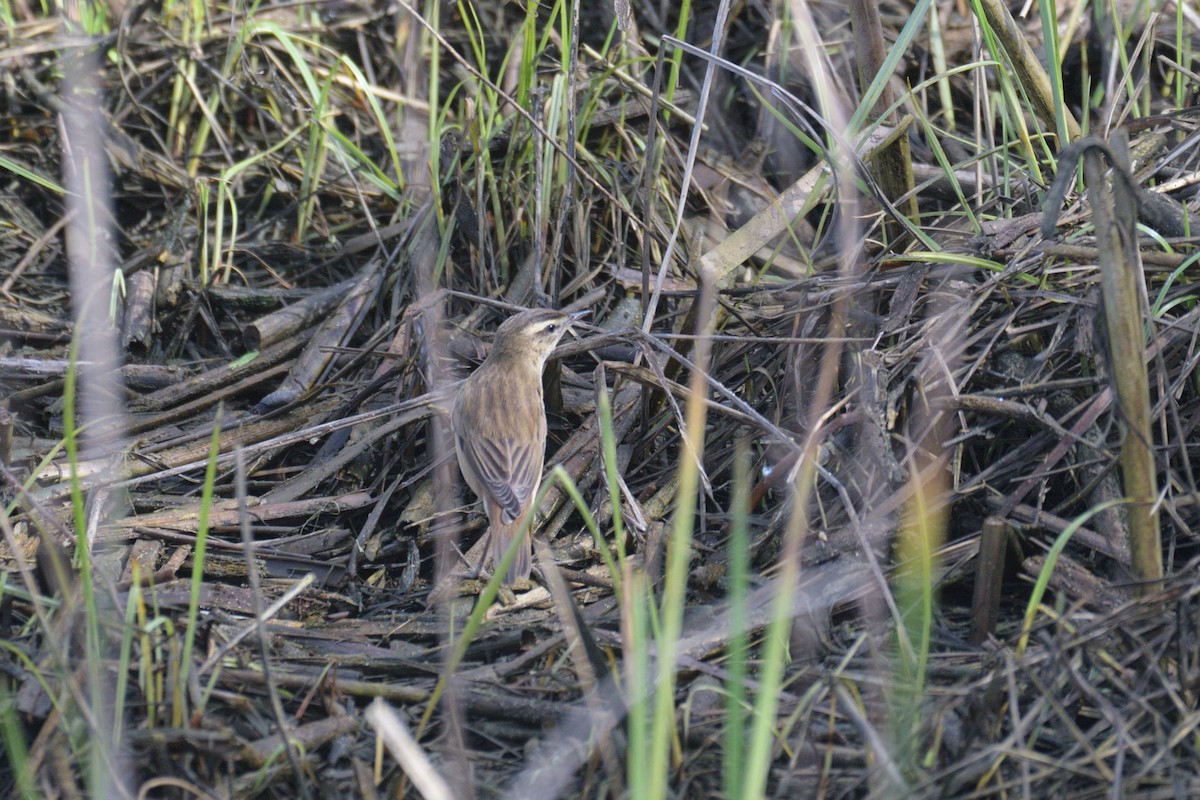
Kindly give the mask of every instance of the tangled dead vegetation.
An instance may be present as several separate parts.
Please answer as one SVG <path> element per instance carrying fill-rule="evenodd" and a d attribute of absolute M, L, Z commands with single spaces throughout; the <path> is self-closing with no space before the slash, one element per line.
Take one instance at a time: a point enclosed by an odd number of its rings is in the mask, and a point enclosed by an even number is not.
<path fill-rule="evenodd" d="M 647 687 L 634 678 L 672 653 L 664 779 L 679 797 L 730 796 L 754 781 L 753 746 L 731 734 L 770 710 L 760 793 L 804 797 L 1192 796 L 1200 791 L 1197 745 L 1197 449 L 1196 120 L 1197 23 L 1192 10 L 1159 2 L 1150 16 L 1094 17 L 1058 3 L 1058 79 L 1041 98 L 1046 26 L 991 4 L 882 4 L 874 18 L 834 3 L 742 7 L 728 19 L 701 3 L 683 33 L 653 6 L 590 8 L 339 3 L 194 8 L 127 6 L 99 19 L 57 19 L 0 1 L 9 28 L 0 55 L 0 457 L 2 461 L 3 795 L 392 797 L 429 789 L 408 757 L 424 759 L 452 796 L 638 796 Z M 482 522 L 460 487 L 446 417 L 457 381 L 482 360 L 496 324 L 515 309 L 540 304 L 593 310 L 547 375 L 553 480 L 539 507 L 537 581 L 474 615 Z M 1136 282 L 1136 332 L 1114 340 L 1105 268 L 1117 255 Z M 1129 541 L 1152 522 L 1165 578 L 1144 580 Z M 407 756 L 375 750 L 390 710 L 415 735 Z M 1144 448 L 1152 501 L 1131 504 L 1128 455 Z M 1145 430 L 1122 382 L 1138 355 L 1146 367 Z M 1059 158 L 1067 140 L 1081 142 L 1082 179 Z M 877 49 L 886 79 L 860 68 Z M 677 588 L 681 630 L 667 641 Z"/>

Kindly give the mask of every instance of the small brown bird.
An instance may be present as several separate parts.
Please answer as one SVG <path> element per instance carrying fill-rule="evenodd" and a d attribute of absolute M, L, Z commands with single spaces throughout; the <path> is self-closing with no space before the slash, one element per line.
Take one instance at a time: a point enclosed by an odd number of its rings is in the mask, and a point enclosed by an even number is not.
<path fill-rule="evenodd" d="M 542 475 L 547 428 L 541 376 L 548 357 L 574 321 L 587 312 L 569 314 L 561 311 L 537 309 L 520 312 L 504 322 L 497 330 L 493 345 L 485 361 L 462 385 L 453 403 L 452 420 L 459 467 L 469 487 L 482 500 L 488 520 L 493 563 L 497 565 L 531 509 Z M 529 530 L 506 577 L 506 584 L 528 579 L 533 565 Z"/>

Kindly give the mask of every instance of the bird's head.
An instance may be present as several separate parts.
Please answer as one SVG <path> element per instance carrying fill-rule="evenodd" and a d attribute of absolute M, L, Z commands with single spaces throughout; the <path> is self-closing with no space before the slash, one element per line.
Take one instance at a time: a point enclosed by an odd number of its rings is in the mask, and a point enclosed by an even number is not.
<path fill-rule="evenodd" d="M 527 360 L 540 370 L 553 350 L 574 322 L 587 313 L 586 311 L 571 313 L 548 309 L 534 309 L 521 312 L 507 319 L 498 329 L 489 360 L 505 358 Z"/>

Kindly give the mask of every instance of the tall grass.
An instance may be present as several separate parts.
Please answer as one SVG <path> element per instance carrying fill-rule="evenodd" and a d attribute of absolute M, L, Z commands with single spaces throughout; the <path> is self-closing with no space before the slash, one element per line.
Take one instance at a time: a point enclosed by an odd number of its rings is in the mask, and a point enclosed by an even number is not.
<path fill-rule="evenodd" d="M 929 417 L 911 411 L 888 444 L 903 452 L 909 473 L 893 563 L 877 587 L 887 613 L 855 620 L 860 640 L 882 643 L 871 675 L 840 669 L 808 673 L 809 688 L 785 707 L 784 690 L 804 669 L 792 652 L 803 548 L 815 529 L 814 500 L 827 479 L 818 457 L 828 417 L 842 411 L 844 307 L 819 332 L 828 345 L 801 430 L 803 457 L 786 490 L 781 561 L 757 574 L 750 562 L 750 457 L 741 445 L 731 468 L 711 459 L 711 368 L 721 304 L 734 305 L 723 276 L 701 274 L 691 295 L 671 298 L 676 311 L 693 308 L 694 328 L 680 332 L 672 318 L 647 297 L 643 332 L 666 340 L 679 332 L 698 336 L 682 413 L 665 424 L 679 435 L 676 487 L 662 575 L 654 574 L 629 551 L 609 389 L 602 371 L 597 378 L 604 496 L 614 511 L 610 530 L 601 529 L 585 495 L 561 466 L 547 475 L 536 504 L 555 486 L 568 496 L 611 579 L 621 634 L 614 678 L 627 709 L 623 780 L 629 797 L 671 797 L 685 767 L 680 648 L 696 598 L 687 581 L 711 501 L 730 518 L 724 602 L 729 628 L 717 670 L 724 699 L 720 735 L 720 791 L 729 799 L 771 796 L 781 753 L 795 747 L 795 724 L 815 696 L 831 696 L 854 723 L 871 746 L 863 762 L 887 767 L 869 781 L 877 794 L 899 796 L 935 773 L 928 717 L 939 605 L 939 558 L 949 525 L 951 437 L 934 416 L 944 370 L 937 337 L 927 337 L 930 370 L 913 379 Z M 596 61 L 580 66 L 576 6 L 567 0 L 504 9 L 519 18 L 512 39 L 494 38 L 482 3 L 401 5 L 426 23 L 420 49 L 427 62 L 432 206 L 440 221 L 436 278 L 452 289 L 493 296 L 513 290 L 522 243 L 535 253 L 522 303 L 543 294 L 620 294 L 614 271 L 636 249 L 646 275 L 693 277 L 703 246 L 667 224 L 691 214 L 702 193 L 674 182 L 694 164 L 702 130 L 686 131 L 678 111 L 661 111 L 649 133 L 631 126 L 591 127 L 614 84 L 645 84 L 651 58 L 614 22 Z M 975 233 L 1012 210 L 1009 200 L 1053 173 L 1056 150 L 1077 134 L 1066 99 L 1076 87 L 1085 99 L 1084 133 L 1151 110 L 1152 91 L 1137 77 L 1154 65 L 1134 26 L 1117 25 L 1110 43 L 1112 68 L 1099 85 L 1065 86 L 1062 69 L 1069 41 L 1052 0 L 1036 2 L 1052 114 L 1046 117 L 1034 86 L 1014 68 L 1020 57 L 982 0 L 970 0 L 980 42 L 972 63 L 949 65 L 939 4 L 918 0 L 890 48 L 880 74 L 860 91 L 830 69 L 839 42 L 823 38 L 804 3 L 776 4 L 783 31 L 781 72 L 803 63 L 811 109 L 781 82 L 758 76 L 749 92 L 822 168 L 808 205 L 821 235 L 837 224 L 836 274 L 818 276 L 828 285 L 858 281 L 861 265 L 957 264 L 977 271 L 972 280 L 999 280 L 1008 263 L 944 250 L 944 239 L 921 223 L 904 222 L 913 244 L 905 251 L 868 253 L 856 217 L 872 193 L 859 143 L 886 121 L 874 112 L 877 99 L 916 49 L 932 53 L 932 73 L 910 83 L 891 110 L 913 115 L 909 135 L 923 140 L 950 190 L 952 211 Z M 197 183 L 200 286 L 236 282 L 249 224 L 275 199 L 276 183 L 289 186 L 287 238 L 309 244 L 323 231 L 324 190 L 335 177 L 368 189 L 390 210 L 416 204 L 385 94 L 356 62 L 321 37 L 307 8 L 297 11 L 297 31 L 251 7 L 232 9 L 193 1 L 164 4 L 159 21 L 176 39 L 161 141 Z M 29 635 L 57 637 L 80 609 L 81 653 L 56 642 L 49 663 L 36 663 L 11 642 L 0 644 L 50 695 L 73 758 L 94 797 L 121 783 L 119 756 L 133 726 L 185 728 L 208 708 L 219 668 L 195 697 L 211 504 L 220 489 L 221 413 L 211 425 L 186 615 L 178 624 L 136 573 L 120 609 L 109 609 L 96 574 L 80 443 L 96 421 L 78 412 L 80 344 L 98 333 L 80 324 L 74 332 L 64 384 L 62 449 L 71 478 L 68 510 L 76 570 L 60 598 L 43 597 L 31 578 L 0 575 L 0 599 L 17 598 L 34 608 Z M 440 702 L 487 626 L 502 577 L 524 537 L 518 537 L 447 643 L 449 652 L 415 732 L 426 739 Z M 27 731 L 7 677 L 0 685 L 0 734 L 19 796 L 38 797 Z M 1054 541 L 1026 609 L 1014 655 L 1021 657 L 1039 620 L 1056 561 L 1080 526 L 1107 504 L 1083 513 Z M 1187 5 L 1175 3 L 1177 65 L 1169 91 L 1179 106 L 1191 96 L 1195 58 Z M 453 183 L 481 215 L 477 241 L 461 245 L 443 189 Z M 683 89 L 694 45 L 664 51 L 661 98 L 667 104 Z M 266 92 L 245 96 L 241 76 L 267 70 L 287 76 L 295 107 Z M 377 128 L 383 155 L 377 159 L 339 122 L 353 105 Z M 11 157 L 0 168 L 24 186 L 78 195 Z M 1155 318 L 1196 298 L 1170 293 L 1186 276 L 1187 263 L 1166 279 L 1151 310 Z M 251 105 L 267 135 L 235 148 L 241 116 Z M 750 598 L 760 585 L 774 592 L 765 629 L 751 621 Z M 698 10 L 688 2 L 675 9 L 674 36 L 687 41 Z M 952 91 L 968 73 L 976 82 L 975 109 L 956 108 Z M 1018 271 L 1010 285 L 1055 290 L 1053 275 Z M 14 549 L 11 514 L 33 511 L 17 495 L 0 516 L 8 545 Z M 98 5 L 87 5 L 86 30 L 102 34 L 111 23 Z M 962 170 L 995 179 L 989 192 L 962 188 Z M 703 66 L 742 78 L 745 68 L 709 55 Z M 243 206 L 247 181 L 264 180 L 257 208 Z M 630 218 L 631 196 L 640 178 L 644 218 Z M 8 32 L 15 23 L 13 4 L 0 0 L 0 20 Z M 616 202 L 600 216 L 617 224 L 598 226 L 588 204 Z M 962 310 L 930 307 L 929 325 Z M 874 330 L 872 347 L 883 348 L 894 331 Z M 673 149 L 687 133 L 694 134 L 686 156 Z M 200 60 L 219 38 L 221 58 Z M 882 303 L 863 310 L 867 319 L 887 312 Z M 751 282 L 778 280 L 763 268 Z M 630 164 L 647 172 L 628 180 Z"/>

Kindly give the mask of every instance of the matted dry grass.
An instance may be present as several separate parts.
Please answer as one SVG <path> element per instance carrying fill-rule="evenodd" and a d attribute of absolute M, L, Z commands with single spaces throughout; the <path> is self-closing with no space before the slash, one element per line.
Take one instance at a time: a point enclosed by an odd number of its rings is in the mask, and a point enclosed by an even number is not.
<path fill-rule="evenodd" d="M 810 441 L 817 470 L 805 509 L 803 564 L 766 791 L 772 797 L 1186 796 L 1200 794 L 1197 494 L 1190 458 L 1198 442 L 1195 237 L 1186 235 L 1196 176 L 1195 80 L 1197 32 L 1190 14 L 1130 18 L 1117 34 L 1084 25 L 1067 36 L 1067 109 L 1079 114 L 1081 75 L 1102 100 L 1088 115 L 1097 136 L 1123 128 L 1135 140 L 1135 182 L 1175 201 L 1146 224 L 1184 223 L 1184 235 L 1140 235 L 1166 584 L 1151 595 L 1132 592 L 1116 459 L 1126 430 L 1098 342 L 1099 263 L 1086 199 L 1070 194 L 1053 242 L 1038 232 L 1056 145 L 1052 133 L 1027 145 L 960 9 L 941 3 L 939 31 L 922 33 L 895 70 L 917 187 L 920 239 L 896 224 L 866 161 L 843 160 L 800 46 L 748 5 L 728 24 L 724 57 L 770 79 L 772 87 L 717 68 L 693 169 L 686 166 L 705 63 L 688 55 L 672 105 L 649 57 L 675 22 L 634 7 L 621 46 L 607 41 L 610 7 L 582 16 L 578 51 L 561 53 L 561 24 L 537 18 L 527 39 L 516 5 L 442 6 L 427 27 L 402 7 L 332 4 L 210 11 L 194 28 L 181 8 L 127 7 L 98 38 L 98 108 L 61 84 L 85 40 L 77 29 L 19 6 L 0 58 L 0 314 L 5 577 L 0 586 L 6 743 L 21 742 L 34 789 L 44 796 L 372 797 L 415 791 L 364 719 L 372 698 L 384 698 L 413 729 L 439 703 L 417 743 L 456 796 L 623 796 L 629 738 L 620 708 L 628 621 L 615 582 L 661 583 L 677 493 L 696 331 L 712 325 L 703 459 L 677 673 L 676 746 L 668 780 L 677 797 L 722 794 L 732 489 L 741 450 L 748 452 L 752 588 L 744 628 L 758 645 L 795 520 L 797 454 Z M 442 408 L 508 309 L 537 304 L 589 306 L 593 323 L 564 345 L 553 379 L 549 460 L 562 464 L 610 538 L 614 513 L 602 470 L 597 390 L 611 392 L 628 564 L 614 577 L 564 491 L 550 492 L 539 529 L 558 566 L 493 608 L 443 694 L 436 682 L 481 582 L 458 579 L 431 600 L 437 570 L 478 540 L 482 522 L 459 489 Z M 95 370 L 81 369 L 78 410 L 64 402 L 74 335 L 84 356 L 107 332 L 76 327 L 85 294 L 70 279 L 63 111 L 89 107 L 112 182 L 93 227 L 92 250 L 119 267 L 124 284 L 89 286 L 121 354 L 109 404 L 89 405 Z M 851 30 L 840 4 L 812 4 L 815 37 L 846 117 L 859 105 Z M 924 657 L 907 661 L 905 632 L 921 562 L 937 588 Z M 785 236 L 755 240 L 762 211 L 787 189 L 809 204 Z M 85 708 L 115 730 L 106 790 L 96 788 Z M 88 641 L 76 548 L 85 531 L 102 641 Z M 1146 34 L 1128 79 L 1093 62 Z M 64 412 L 93 422 L 73 463 L 63 448 Z M 973 594 L 981 560 L 1000 606 L 990 626 Z M 694 319 L 701 275 L 719 291 L 711 319 Z M 1050 588 L 1022 640 L 1032 583 L 1042 574 Z M 686 39 L 706 45 L 716 11 L 701 7 Z M 898 37 L 911 9 L 883 7 L 886 35 Z M 1002 548 L 980 559 L 981 530 L 990 517 Z M 0 794 L 18 796 L 18 768 L 2 766 Z M 202 510 L 206 466 L 212 467 L 212 510 Z M 694 180 L 681 212 L 676 205 L 685 172 Z M 192 582 L 203 529 L 203 581 Z M 111 430 L 87 414 L 108 407 Z"/>

